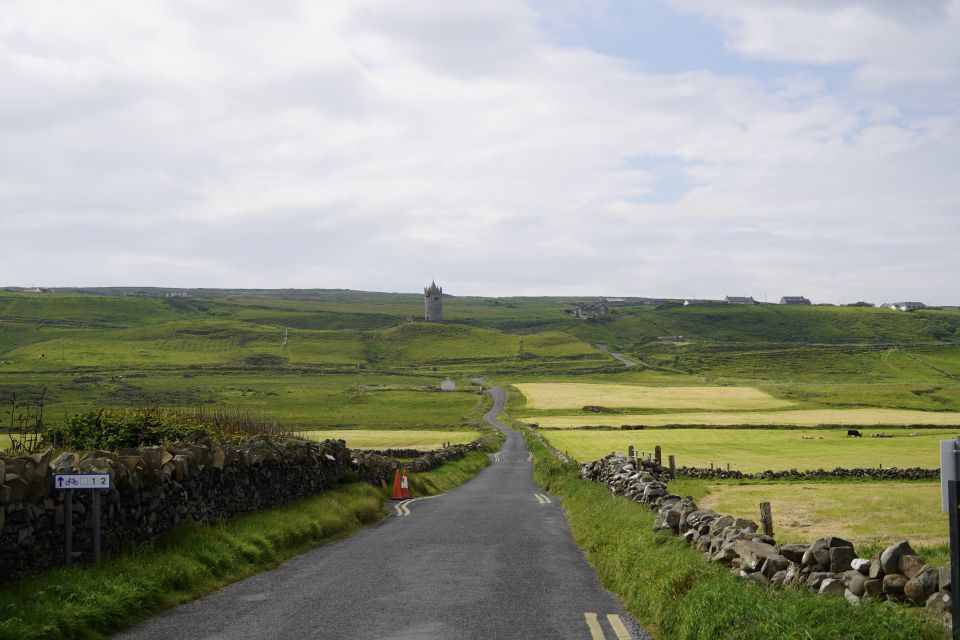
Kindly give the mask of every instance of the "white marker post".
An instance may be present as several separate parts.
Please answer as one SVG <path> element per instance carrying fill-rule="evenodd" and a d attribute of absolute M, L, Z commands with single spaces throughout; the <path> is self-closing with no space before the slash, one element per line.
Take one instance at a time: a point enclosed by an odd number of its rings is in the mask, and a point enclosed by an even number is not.
<path fill-rule="evenodd" d="M 111 489 L 111 476 L 107 474 L 55 474 L 54 479 L 54 488 L 65 492 L 64 501 L 65 547 L 64 545 L 65 564 L 70 565 L 72 561 L 72 492 L 76 490 L 92 490 L 93 532 L 93 555 L 95 564 L 99 564 L 101 557 L 101 522 L 100 491 Z"/>
<path fill-rule="evenodd" d="M 940 441 L 940 452 L 942 503 L 943 510 L 949 514 L 949 522 L 951 566 L 951 588 L 954 592 L 958 588 L 952 585 L 960 585 L 960 505 L 958 505 L 958 469 L 960 469 L 960 435 L 953 440 L 946 440 Z M 960 598 L 951 597 L 952 627 L 952 636 L 955 640 L 960 639 Z"/>

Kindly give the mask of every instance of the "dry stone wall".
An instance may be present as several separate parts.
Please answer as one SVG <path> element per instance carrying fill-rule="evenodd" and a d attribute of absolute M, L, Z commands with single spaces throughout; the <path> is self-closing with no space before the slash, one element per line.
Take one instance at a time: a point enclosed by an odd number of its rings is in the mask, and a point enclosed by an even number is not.
<path fill-rule="evenodd" d="M 837 537 L 822 538 L 811 544 L 778 544 L 773 537 L 760 532 L 756 522 L 698 507 L 692 498 L 670 494 L 664 479 L 664 469 L 654 463 L 615 454 L 581 466 L 581 477 L 606 484 L 613 493 L 647 506 L 656 513 L 653 530 L 680 536 L 702 553 L 707 561 L 729 566 L 734 574 L 764 587 L 808 589 L 827 596 L 843 597 L 856 606 L 864 597 L 908 603 L 921 607 L 946 625 L 950 623 L 951 600 L 950 565 L 938 568 L 927 566 L 905 540 L 892 545 L 873 558 L 858 558 L 852 543 Z"/>
<path fill-rule="evenodd" d="M 752 473 L 716 468 L 690 467 L 682 466 L 676 469 L 677 476 L 704 479 L 748 479 L 771 480 L 781 479 L 800 480 L 813 480 L 846 478 L 894 480 L 923 480 L 940 479 L 940 469 L 914 468 L 844 468 L 840 467 L 829 470 L 820 469 L 810 470 L 768 470 Z"/>
<path fill-rule="evenodd" d="M 53 490 L 54 473 L 110 473 L 113 489 L 101 493 L 102 550 L 105 556 L 147 540 L 186 521 L 215 522 L 321 492 L 335 484 L 352 465 L 352 456 L 342 440 L 318 443 L 301 440 L 276 440 L 260 437 L 230 447 L 210 443 L 147 447 L 116 452 L 94 451 L 81 455 L 66 452 L 54 458 L 52 451 L 19 458 L 0 458 L 0 523 L 0 584 L 10 583 L 19 576 L 63 563 L 64 527 L 63 491 Z M 75 562 L 89 561 L 92 553 L 91 528 L 92 517 L 90 491 L 73 492 L 73 545 Z"/>
<path fill-rule="evenodd" d="M 65 473 L 110 473 L 112 489 L 101 492 L 102 552 L 106 557 L 132 545 L 143 543 L 183 522 L 220 522 L 244 513 L 265 509 L 324 491 L 345 478 L 358 478 L 375 486 L 389 486 L 397 469 L 404 467 L 414 474 L 429 471 L 485 446 L 485 440 L 417 454 L 414 460 L 402 463 L 376 453 L 347 450 L 344 440 L 318 442 L 258 437 L 230 446 L 209 442 L 147 447 L 116 452 L 94 451 L 82 455 L 68 452 L 55 456 L 52 451 L 16 458 L 0 457 L 0 585 L 9 584 L 21 576 L 64 563 L 64 493 L 53 488 L 53 475 Z M 90 491 L 73 492 L 73 561 L 86 562 L 92 560 L 92 503 Z"/>

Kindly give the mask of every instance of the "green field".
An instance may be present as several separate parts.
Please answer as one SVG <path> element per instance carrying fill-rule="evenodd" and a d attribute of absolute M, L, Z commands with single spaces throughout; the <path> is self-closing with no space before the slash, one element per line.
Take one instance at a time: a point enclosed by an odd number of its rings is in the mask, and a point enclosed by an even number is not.
<path fill-rule="evenodd" d="M 941 510 L 939 482 L 832 482 L 828 483 L 711 484 L 707 495 L 697 499 L 698 506 L 758 521 L 759 502 L 770 501 L 777 540 L 783 543 L 797 542 L 806 543 L 827 536 L 838 536 L 851 541 L 858 547 L 865 545 L 888 545 L 905 538 L 913 544 L 924 546 L 949 544 L 949 525 L 947 516 Z"/>
<path fill-rule="evenodd" d="M 735 426 L 739 425 L 762 426 L 818 426 L 822 425 L 865 426 L 910 426 L 915 425 L 960 426 L 960 412 L 945 412 L 879 409 L 820 409 L 765 412 L 699 412 L 642 414 L 529 416 L 521 419 L 547 429 L 573 429 L 585 427 L 620 427 L 624 425 L 636 425 L 650 427 L 674 425 Z"/>
<path fill-rule="evenodd" d="M 316 440 L 337 439 L 345 440 L 348 447 L 355 449 L 375 449 L 408 448 L 423 450 L 432 450 L 441 448 L 445 443 L 456 444 L 467 444 L 480 438 L 483 433 L 476 431 L 405 430 L 383 430 L 366 429 L 362 430 L 322 430 L 297 432 L 300 437 Z"/>
<path fill-rule="evenodd" d="M 668 455 L 675 455 L 677 466 L 708 467 L 712 464 L 747 472 L 796 468 L 800 470 L 843 467 L 939 467 L 939 441 L 960 435 L 960 429 L 928 429 L 913 431 L 902 429 L 884 429 L 896 437 L 888 438 L 870 438 L 871 430 L 864 430 L 864 438 L 849 438 L 844 430 L 801 430 L 755 429 L 743 430 L 691 428 L 631 431 L 578 430 L 543 431 L 543 436 L 558 450 L 567 452 L 578 461 L 584 462 L 600 458 L 613 452 L 625 453 L 630 445 L 641 451 L 653 451 L 655 446 L 661 445 L 665 462 Z"/>

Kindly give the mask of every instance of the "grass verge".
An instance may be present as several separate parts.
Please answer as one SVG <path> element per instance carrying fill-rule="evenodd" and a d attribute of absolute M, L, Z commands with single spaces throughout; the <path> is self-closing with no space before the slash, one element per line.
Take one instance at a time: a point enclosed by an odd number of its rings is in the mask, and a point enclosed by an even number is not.
<path fill-rule="evenodd" d="M 725 568 L 704 562 L 702 555 L 687 546 L 682 539 L 651 531 L 653 513 L 623 498 L 612 496 L 605 486 L 579 479 L 575 466 L 558 462 L 534 436 L 527 436 L 528 445 L 534 453 L 536 481 L 547 490 L 563 497 L 562 504 L 576 540 L 606 587 L 621 596 L 629 611 L 658 638 L 677 640 L 702 640 L 716 638 L 744 640 L 811 640 L 844 638 L 854 640 L 944 639 L 948 634 L 915 610 L 871 602 L 853 608 L 844 599 L 820 597 L 806 591 L 762 589 L 737 579 Z"/>
<path fill-rule="evenodd" d="M 0 593 L 0 640 L 59 639 L 100 639 L 166 609 L 202 596 L 251 575 L 272 568 L 305 551 L 349 535 L 384 516 L 387 492 L 361 483 L 348 483 L 319 495 L 214 525 L 185 524 L 142 547 L 113 559 L 98 567 L 62 567 L 22 581 Z M 487 453 L 480 450 L 432 471 L 411 476 L 412 495 L 433 495 L 464 483 L 488 464 Z"/>

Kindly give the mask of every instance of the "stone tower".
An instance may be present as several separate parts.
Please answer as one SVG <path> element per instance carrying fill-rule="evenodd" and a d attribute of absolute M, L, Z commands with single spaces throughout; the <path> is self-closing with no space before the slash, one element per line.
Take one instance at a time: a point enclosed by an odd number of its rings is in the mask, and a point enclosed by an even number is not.
<path fill-rule="evenodd" d="M 442 288 L 438 287 L 434 281 L 430 286 L 424 289 L 425 315 L 425 320 L 431 322 L 438 322 L 442 321 Z"/>

